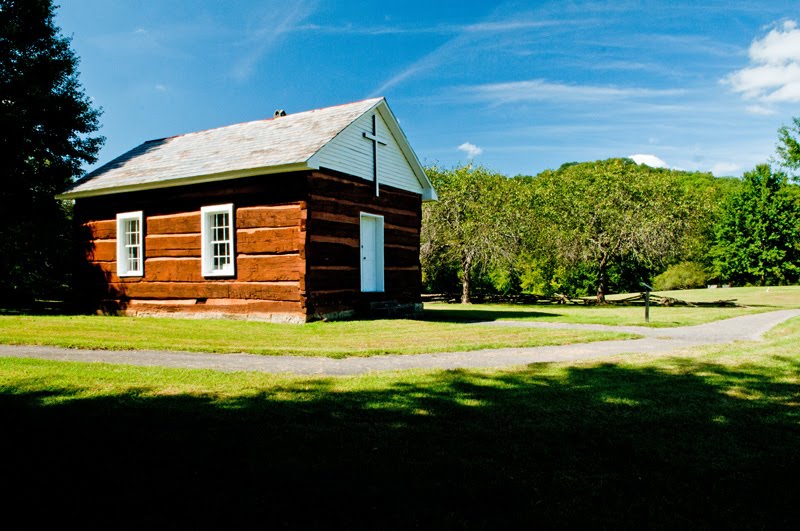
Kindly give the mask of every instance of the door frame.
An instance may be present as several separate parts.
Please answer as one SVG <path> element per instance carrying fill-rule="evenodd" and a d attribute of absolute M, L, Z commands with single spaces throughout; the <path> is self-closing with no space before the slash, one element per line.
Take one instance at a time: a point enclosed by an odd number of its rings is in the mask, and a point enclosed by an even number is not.
<path fill-rule="evenodd" d="M 362 292 L 384 292 L 385 288 L 384 269 L 385 271 L 384 256 L 384 216 L 364 212 L 360 212 L 359 223 L 359 258 L 360 284 Z M 375 230 L 375 289 L 365 289 L 364 274 L 364 263 L 365 259 L 363 250 L 364 228 L 364 218 L 369 218 L 375 222 L 374 226 Z"/>

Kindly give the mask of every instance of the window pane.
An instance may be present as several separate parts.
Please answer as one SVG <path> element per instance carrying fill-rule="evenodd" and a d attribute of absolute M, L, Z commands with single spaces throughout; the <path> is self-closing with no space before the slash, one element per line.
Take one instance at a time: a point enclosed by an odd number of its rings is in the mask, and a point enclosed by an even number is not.
<path fill-rule="evenodd" d="M 233 263 L 233 243 L 232 239 L 233 235 L 232 216 L 229 212 L 209 211 L 205 213 L 206 227 L 206 231 L 203 237 L 207 245 L 204 258 L 204 262 L 209 271 L 220 273 L 232 272 L 231 264 Z"/>

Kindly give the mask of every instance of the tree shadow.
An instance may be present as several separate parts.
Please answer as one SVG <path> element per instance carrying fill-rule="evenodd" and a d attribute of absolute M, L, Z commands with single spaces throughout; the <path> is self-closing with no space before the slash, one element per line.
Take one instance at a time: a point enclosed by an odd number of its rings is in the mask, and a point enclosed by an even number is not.
<path fill-rule="evenodd" d="M 502 310 L 482 309 L 437 309 L 424 308 L 421 319 L 427 321 L 455 323 L 463 323 L 493 321 L 520 318 L 558 317 L 562 315 L 555 312 Z"/>
<path fill-rule="evenodd" d="M 303 379 L 230 398 L 207 394 L 157 394 L 155 387 L 143 386 L 91 397 L 78 387 L 48 385 L 35 377 L 22 377 L 0 388 L 0 417 L 8 518 L 21 511 L 32 526 L 48 519 L 114 526 L 222 524 L 229 528 L 247 521 L 270 527 L 313 528 L 506 528 L 517 527 L 670 528 L 797 528 L 800 512 L 793 486 L 800 471 L 800 391 L 792 380 L 768 374 L 763 367 L 728 367 L 681 359 L 676 373 L 650 368 L 636 369 L 610 364 L 553 370 L 544 365 L 506 372 L 443 371 L 426 378 L 400 380 L 372 389 L 354 385 L 349 392 L 335 389 L 335 379 Z M 796 377 L 800 365 L 793 363 L 790 369 Z"/>

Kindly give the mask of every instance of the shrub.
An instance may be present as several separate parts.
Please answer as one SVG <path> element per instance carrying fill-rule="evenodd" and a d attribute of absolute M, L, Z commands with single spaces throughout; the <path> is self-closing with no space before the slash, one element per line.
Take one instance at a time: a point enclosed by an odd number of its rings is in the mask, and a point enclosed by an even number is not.
<path fill-rule="evenodd" d="M 695 262 L 685 262 L 670 266 L 667 270 L 654 278 L 654 288 L 659 291 L 663 291 L 698 288 L 705 286 L 708 276 L 702 265 Z"/>

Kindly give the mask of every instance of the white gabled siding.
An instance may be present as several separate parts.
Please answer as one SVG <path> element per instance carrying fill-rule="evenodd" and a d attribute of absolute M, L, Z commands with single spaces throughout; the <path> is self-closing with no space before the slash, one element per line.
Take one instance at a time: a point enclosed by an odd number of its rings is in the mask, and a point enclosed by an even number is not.
<path fill-rule="evenodd" d="M 387 144 L 378 146 L 378 163 L 379 183 L 422 194 L 423 189 L 401 149 L 377 109 L 363 115 L 346 128 L 321 150 L 316 156 L 319 166 L 349 174 L 373 181 L 373 159 L 372 142 L 364 137 L 362 132 L 372 132 L 372 114 L 376 116 L 377 133 Z"/>

